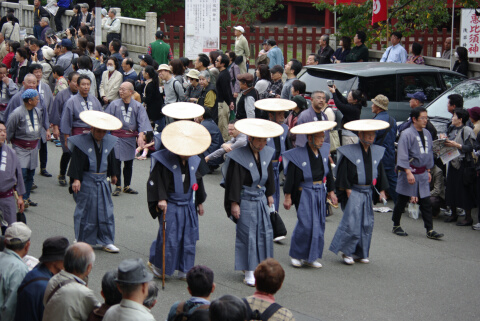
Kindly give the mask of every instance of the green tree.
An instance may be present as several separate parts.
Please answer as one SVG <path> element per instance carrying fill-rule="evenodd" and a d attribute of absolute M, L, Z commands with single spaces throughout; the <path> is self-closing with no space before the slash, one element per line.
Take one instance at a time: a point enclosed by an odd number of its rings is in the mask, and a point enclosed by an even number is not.
<path fill-rule="evenodd" d="M 416 30 L 433 29 L 449 22 L 451 18 L 446 0 L 430 0 L 426 1 L 408 0 L 395 0 L 393 4 L 388 8 L 389 26 L 390 33 L 393 29 L 401 31 L 406 36 L 410 35 Z M 386 21 L 377 23 L 371 26 L 371 21 L 373 5 L 372 0 L 368 0 L 360 4 L 340 4 L 336 6 L 330 5 L 326 3 L 314 3 L 313 5 L 316 9 L 321 10 L 328 9 L 333 12 L 337 12 L 337 35 L 342 36 L 351 36 L 355 34 L 357 30 L 364 30 L 367 35 L 367 43 L 370 44 L 386 38 L 387 29 L 387 25 Z M 478 7 L 478 0 L 459 0 L 455 3 L 464 7 Z M 391 22 L 392 18 L 397 21 L 392 25 Z M 456 10 L 456 15 L 460 14 L 460 10 Z"/>
<path fill-rule="evenodd" d="M 172 12 L 184 7 L 184 1 L 160 0 L 105 0 L 101 2 L 104 8 L 116 7 L 121 8 L 122 12 L 122 16 L 136 18 L 145 19 L 145 12 L 157 12 L 158 16 Z"/>
<path fill-rule="evenodd" d="M 221 9 L 221 16 L 226 18 L 221 20 L 221 28 L 228 28 L 240 24 L 244 24 L 252 27 L 259 17 L 264 18 L 269 18 L 274 11 L 284 8 L 282 4 L 278 4 L 279 0 L 221 0 L 220 11 Z"/>

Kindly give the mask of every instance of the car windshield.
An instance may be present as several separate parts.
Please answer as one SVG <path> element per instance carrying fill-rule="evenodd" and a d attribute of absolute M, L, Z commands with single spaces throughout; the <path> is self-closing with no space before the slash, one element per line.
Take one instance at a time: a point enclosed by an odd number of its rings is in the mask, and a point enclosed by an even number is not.
<path fill-rule="evenodd" d="M 454 94 L 458 94 L 462 96 L 464 100 L 464 108 L 466 109 L 474 107 L 480 105 L 479 101 L 480 93 L 480 81 L 464 81 L 445 93 L 427 107 L 428 109 L 428 117 L 439 117 L 449 119 L 453 116 L 447 111 L 448 96 Z"/>
<path fill-rule="evenodd" d="M 334 83 L 338 90 L 346 97 L 348 93 L 352 88 L 357 80 L 357 76 L 335 72 L 331 72 L 327 71 L 308 69 L 300 78 L 301 81 L 305 82 L 306 86 L 306 92 L 309 96 L 313 91 L 320 90 L 328 90 L 327 81 L 330 80 L 334 80 Z"/>

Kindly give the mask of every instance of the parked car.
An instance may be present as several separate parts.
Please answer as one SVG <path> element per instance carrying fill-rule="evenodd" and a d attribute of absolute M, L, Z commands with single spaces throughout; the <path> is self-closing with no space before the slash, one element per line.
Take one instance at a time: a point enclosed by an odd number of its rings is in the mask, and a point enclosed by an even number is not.
<path fill-rule="evenodd" d="M 464 75 L 441 68 L 408 64 L 369 62 L 364 63 L 348 63 L 306 66 L 306 71 L 298 78 L 306 84 L 306 92 L 308 96 L 315 90 L 327 90 L 327 80 L 333 80 L 339 91 L 346 97 L 349 91 L 360 88 L 366 95 L 368 100 L 368 108 L 362 109 L 361 118 L 367 119 L 375 117 L 371 110 L 371 101 L 377 94 L 383 94 L 389 98 L 389 114 L 398 121 L 405 121 L 409 117 L 410 109 L 408 95 L 422 90 L 427 97 L 427 103 L 432 101 L 449 88 L 466 79 Z"/>
<path fill-rule="evenodd" d="M 460 83 L 446 91 L 427 106 L 427 110 L 429 118 L 432 123 L 436 128 L 438 133 L 446 133 L 447 129 L 447 125 L 451 122 L 452 115 L 447 111 L 448 96 L 454 94 L 460 94 L 464 100 L 464 108 L 468 109 L 476 106 L 480 106 L 480 77 L 466 80 Z"/>

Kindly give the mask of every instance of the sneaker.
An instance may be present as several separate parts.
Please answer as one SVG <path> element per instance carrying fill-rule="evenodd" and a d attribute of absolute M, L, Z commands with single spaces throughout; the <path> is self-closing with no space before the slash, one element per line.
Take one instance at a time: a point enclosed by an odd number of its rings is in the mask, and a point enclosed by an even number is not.
<path fill-rule="evenodd" d="M 31 192 L 32 191 L 38 188 L 38 186 L 34 183 L 33 183 L 31 188 Z"/>
<path fill-rule="evenodd" d="M 301 261 L 297 259 L 291 258 L 291 262 L 292 266 L 297 267 L 301 267 L 302 265 L 302 261 Z"/>
<path fill-rule="evenodd" d="M 119 196 L 122 190 L 120 186 L 117 186 L 112 194 L 112 196 Z"/>
<path fill-rule="evenodd" d="M 66 178 L 65 175 L 58 175 L 57 178 L 58 178 L 58 182 L 60 186 L 67 186 Z"/>
<path fill-rule="evenodd" d="M 307 260 L 302 260 L 302 262 L 303 264 L 313 268 L 322 268 L 322 264 L 321 263 L 316 261 L 311 262 L 305 261 Z"/>
<path fill-rule="evenodd" d="M 345 264 L 349 265 L 353 265 L 355 262 L 353 258 L 353 257 L 345 255 L 346 254 L 342 254 L 342 258 L 343 258 Z"/>
<path fill-rule="evenodd" d="M 433 239 L 437 240 L 443 237 L 445 235 L 443 234 L 435 232 L 437 231 L 432 230 L 428 232 L 427 233 L 427 238 Z"/>
<path fill-rule="evenodd" d="M 26 199 L 24 202 L 26 205 L 28 202 L 28 206 L 30 206 L 34 207 L 38 206 L 38 203 L 34 202 L 30 199 Z"/>
<path fill-rule="evenodd" d="M 107 245 L 102 247 L 103 250 L 110 253 L 119 253 L 119 249 L 113 244 L 109 244 Z"/>
<path fill-rule="evenodd" d="M 478 223 L 474 225 L 472 227 L 473 230 L 480 230 L 480 223 Z"/>
<path fill-rule="evenodd" d="M 355 262 L 359 262 L 365 264 L 371 263 L 370 262 L 368 258 L 367 258 L 362 258 L 357 261 Z"/>
<path fill-rule="evenodd" d="M 285 239 L 286 237 L 284 236 L 280 236 L 273 239 L 273 241 L 277 243 Z"/>
<path fill-rule="evenodd" d="M 155 277 L 159 279 L 162 279 L 162 275 L 161 271 L 157 268 L 150 262 L 148 262 L 147 265 L 152 272 L 154 276 Z"/>

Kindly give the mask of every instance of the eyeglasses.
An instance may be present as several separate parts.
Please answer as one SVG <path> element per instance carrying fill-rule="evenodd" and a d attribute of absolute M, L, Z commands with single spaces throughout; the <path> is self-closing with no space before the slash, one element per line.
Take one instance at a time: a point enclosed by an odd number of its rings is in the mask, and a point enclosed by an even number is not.
<path fill-rule="evenodd" d="M 418 120 L 428 120 L 428 117 L 418 117 Z"/>

